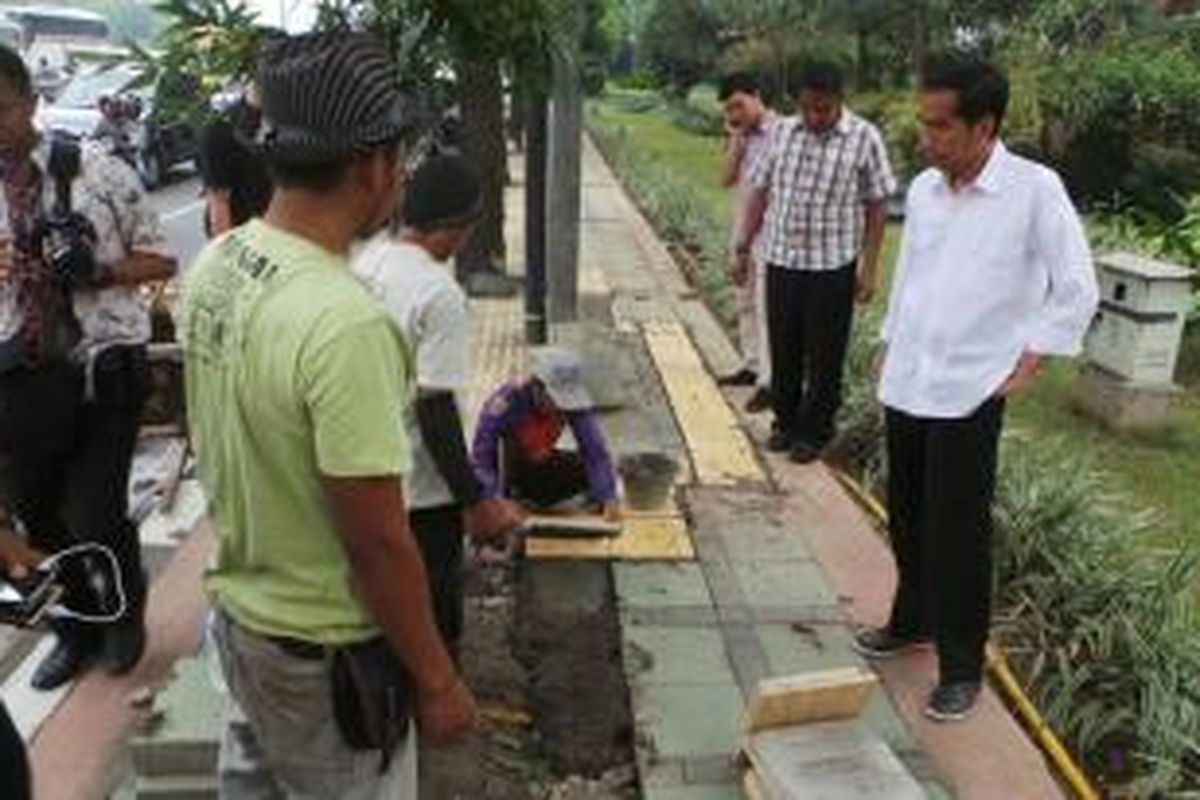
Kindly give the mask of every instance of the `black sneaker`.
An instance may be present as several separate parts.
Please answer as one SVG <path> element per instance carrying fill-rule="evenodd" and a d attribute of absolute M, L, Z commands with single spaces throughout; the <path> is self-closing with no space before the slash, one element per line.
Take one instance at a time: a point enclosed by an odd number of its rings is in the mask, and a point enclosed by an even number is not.
<path fill-rule="evenodd" d="M 773 430 L 766 442 L 766 448 L 769 452 L 778 453 L 788 452 L 792 446 L 792 438 L 786 433 L 779 430 Z"/>
<path fill-rule="evenodd" d="M 766 412 L 772 408 L 773 402 L 771 394 L 768 389 L 759 387 L 745 405 L 745 411 L 750 414 L 756 414 Z"/>
<path fill-rule="evenodd" d="M 754 386 L 757 382 L 757 375 L 754 371 L 744 368 L 734 373 L 720 377 L 716 381 L 718 386 L 725 387 L 743 387 Z"/>
<path fill-rule="evenodd" d="M 882 660 L 893 657 L 907 650 L 930 645 L 932 640 L 927 636 L 909 637 L 898 636 L 892 633 L 889 628 L 885 627 L 864 630 L 855 636 L 852 643 L 852 648 L 860 655 L 867 659 Z"/>
<path fill-rule="evenodd" d="M 981 684 L 977 682 L 961 682 L 938 686 L 931 695 L 925 710 L 926 716 L 938 722 L 955 722 L 964 720 L 969 716 L 975 705 L 981 690 Z"/>
<path fill-rule="evenodd" d="M 821 459 L 823 447 L 805 440 L 801 440 L 794 443 L 789 452 L 789 460 L 794 463 L 804 465 L 813 463 Z"/>

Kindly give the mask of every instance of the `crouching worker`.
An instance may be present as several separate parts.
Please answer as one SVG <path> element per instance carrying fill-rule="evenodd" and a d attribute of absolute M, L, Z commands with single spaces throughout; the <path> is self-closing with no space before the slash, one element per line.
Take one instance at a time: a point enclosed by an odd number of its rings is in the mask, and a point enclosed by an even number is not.
<path fill-rule="evenodd" d="M 449 270 L 449 261 L 464 244 L 481 209 L 480 179 L 461 156 L 444 156 L 427 159 L 413 175 L 404 191 L 404 204 L 397 225 L 366 247 L 355 262 L 355 271 L 391 315 L 404 336 L 414 356 L 418 392 L 416 401 L 407 408 L 405 423 L 413 447 L 414 468 L 406 483 L 410 525 L 424 554 L 438 626 L 449 649 L 455 654 L 463 626 L 462 595 L 463 533 L 478 541 L 497 541 L 521 526 L 521 515 L 513 503 L 487 496 L 471 466 L 456 394 L 470 387 L 471 373 L 467 298 Z"/>
<path fill-rule="evenodd" d="M 507 496 L 534 510 L 546 510 L 582 495 L 608 519 L 620 518 L 615 471 L 591 397 L 584 384 L 581 362 L 575 354 L 559 348 L 546 347 L 532 351 L 532 375 L 526 380 L 505 384 L 488 399 L 477 425 L 473 449 L 475 468 L 487 496 Z M 558 443 L 566 427 L 570 427 L 578 445 L 578 453 L 558 449 Z"/>

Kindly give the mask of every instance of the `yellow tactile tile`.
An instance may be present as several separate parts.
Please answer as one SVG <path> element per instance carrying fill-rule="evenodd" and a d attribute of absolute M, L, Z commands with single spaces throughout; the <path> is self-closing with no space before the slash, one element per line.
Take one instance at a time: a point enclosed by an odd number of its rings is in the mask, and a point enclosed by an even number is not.
<path fill-rule="evenodd" d="M 754 454 L 753 446 L 707 370 L 681 324 L 673 323 L 649 323 L 643 326 L 645 340 L 665 387 L 677 421 L 686 441 L 697 481 L 703 485 L 731 485 L 745 481 L 763 481 L 765 477 Z"/>

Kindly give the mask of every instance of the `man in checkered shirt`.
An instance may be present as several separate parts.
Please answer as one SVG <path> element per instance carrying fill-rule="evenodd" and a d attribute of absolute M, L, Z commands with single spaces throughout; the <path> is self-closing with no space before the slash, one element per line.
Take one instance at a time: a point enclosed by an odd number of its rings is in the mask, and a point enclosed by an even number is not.
<path fill-rule="evenodd" d="M 878 289 L 880 257 L 886 225 L 886 200 L 897 187 L 879 129 L 843 106 L 843 76 L 836 66 L 816 62 L 805 69 L 799 83 L 800 116 L 780 120 L 773 130 L 771 144 L 750 175 L 753 190 L 736 246 L 738 257 L 767 263 L 767 311 L 775 421 L 768 449 L 788 453 L 797 464 L 815 461 L 835 434 L 835 417 L 841 403 L 842 376 L 855 300 L 868 304 Z"/>

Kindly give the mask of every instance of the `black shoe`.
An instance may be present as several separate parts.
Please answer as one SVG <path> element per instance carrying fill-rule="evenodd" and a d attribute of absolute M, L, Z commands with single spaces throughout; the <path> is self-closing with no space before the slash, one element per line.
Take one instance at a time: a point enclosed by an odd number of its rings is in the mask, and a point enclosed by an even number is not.
<path fill-rule="evenodd" d="M 905 637 L 894 635 L 888 627 L 863 630 L 853 638 L 852 647 L 857 653 L 867 659 L 882 660 L 890 658 L 910 649 L 929 645 L 932 641 L 927 637 L 922 636 L 914 637 Z"/>
<path fill-rule="evenodd" d="M 44 658 L 35 671 L 30 685 L 36 690 L 48 692 L 59 688 L 74 680 L 90 666 L 95 657 L 95 647 L 86 644 L 73 635 L 59 635 L 54 649 Z"/>
<path fill-rule="evenodd" d="M 791 448 L 789 454 L 789 460 L 794 463 L 799 464 L 810 464 L 820 460 L 824 448 L 806 440 L 801 440 L 794 443 Z"/>
<path fill-rule="evenodd" d="M 140 618 L 135 622 L 123 622 L 112 627 L 106 631 L 103 658 L 108 674 L 115 676 L 121 676 L 130 673 L 139 665 L 146 648 L 146 630 Z"/>
<path fill-rule="evenodd" d="M 956 722 L 966 719 L 974 707 L 981 691 L 981 684 L 977 682 L 958 682 L 937 687 L 931 695 L 925 710 L 926 716 L 938 722 Z"/>
<path fill-rule="evenodd" d="M 766 443 L 767 450 L 774 453 L 779 453 L 788 452 L 792 446 L 792 441 L 791 436 L 780 430 L 773 430 Z"/>
<path fill-rule="evenodd" d="M 768 389 L 759 387 L 747 402 L 744 407 L 746 412 L 750 414 L 755 414 L 762 413 L 771 409 L 773 404 L 772 395 Z"/>
<path fill-rule="evenodd" d="M 723 387 L 741 387 L 754 386 L 757 382 L 757 375 L 754 371 L 744 368 L 736 372 L 717 379 L 717 385 Z"/>

